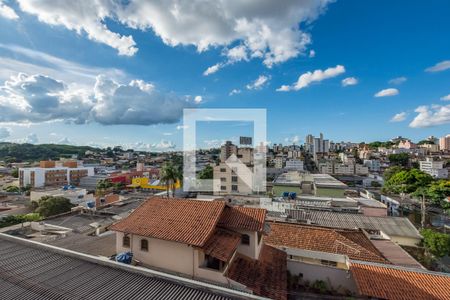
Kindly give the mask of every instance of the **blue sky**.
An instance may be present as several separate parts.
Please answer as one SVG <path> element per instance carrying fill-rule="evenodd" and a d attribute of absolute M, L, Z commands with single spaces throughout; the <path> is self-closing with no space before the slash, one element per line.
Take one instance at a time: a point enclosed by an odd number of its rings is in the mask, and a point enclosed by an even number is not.
<path fill-rule="evenodd" d="M 399 135 L 418 140 L 431 135 L 442 136 L 450 132 L 450 3 L 446 1 L 411 1 L 406 5 L 404 1 L 286 1 L 282 8 L 274 1 L 249 1 L 244 7 L 240 1 L 217 2 L 213 1 L 159 1 L 146 5 L 129 1 L 112 4 L 106 0 L 94 4 L 87 1 L 75 7 L 69 2 L 8 0 L 0 3 L 0 139 L 7 141 L 43 143 L 56 142 L 101 146 L 115 145 L 150 150 L 180 149 L 182 145 L 182 108 L 267 108 L 268 141 L 274 143 L 303 142 L 305 135 L 323 132 L 326 137 L 336 141 L 365 141 L 384 140 Z M 198 144 L 204 147 L 253 133 L 249 124 L 228 123 L 198 125 Z"/>

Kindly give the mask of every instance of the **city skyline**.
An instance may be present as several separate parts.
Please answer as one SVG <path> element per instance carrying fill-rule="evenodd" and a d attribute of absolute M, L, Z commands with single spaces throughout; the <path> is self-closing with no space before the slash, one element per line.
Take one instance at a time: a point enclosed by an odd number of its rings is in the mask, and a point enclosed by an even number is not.
<path fill-rule="evenodd" d="M 233 3 L 223 4 L 226 16 L 206 8 L 195 22 L 189 18 L 196 10 L 196 4 L 177 6 L 170 2 L 153 7 L 139 7 L 135 4 L 112 6 L 102 2 L 75 7 L 69 4 L 59 6 L 43 1 L 1 1 L 0 18 L 0 111 L 3 116 L 0 122 L 0 139 L 4 141 L 42 143 L 62 143 L 103 147 L 121 145 L 143 150 L 160 151 L 182 149 L 182 108 L 267 108 L 268 140 L 274 143 L 303 143 L 307 134 L 319 135 L 322 131 L 328 140 L 355 142 L 385 140 L 401 135 L 418 141 L 432 135 L 439 137 L 448 134 L 450 118 L 449 90 L 450 70 L 450 40 L 441 37 L 447 36 L 450 22 L 446 17 L 450 4 L 436 1 L 425 7 L 412 3 L 407 6 L 386 1 L 369 2 L 347 1 L 290 2 L 285 8 L 274 9 L 269 1 L 256 10 L 254 2 L 246 9 L 238 9 Z M 218 131 L 216 126 L 203 126 L 199 143 L 201 147 L 242 135 L 251 135 L 250 124 L 229 124 Z M 140 11 L 171 11 L 158 17 L 158 24 L 140 15 Z M 256 24 L 265 28 L 266 32 L 255 30 Z M 383 23 L 376 17 L 383 13 Z M 206 29 L 200 24 L 208 24 L 211 28 Z M 295 8 L 298 14 L 288 13 Z"/>

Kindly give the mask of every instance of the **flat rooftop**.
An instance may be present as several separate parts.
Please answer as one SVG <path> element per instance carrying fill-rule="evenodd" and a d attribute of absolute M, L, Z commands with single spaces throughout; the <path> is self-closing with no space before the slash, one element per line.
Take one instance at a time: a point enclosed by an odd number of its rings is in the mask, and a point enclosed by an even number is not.
<path fill-rule="evenodd" d="M 315 187 L 324 188 L 340 188 L 344 189 L 348 187 L 347 185 L 328 174 L 312 174 L 309 176 L 312 176 L 314 184 L 317 186 Z"/>
<path fill-rule="evenodd" d="M 300 173 L 296 171 L 285 172 L 281 174 L 274 180 L 274 184 L 287 185 L 299 185 L 304 182 L 312 182 L 318 187 L 327 188 L 347 188 L 347 185 L 328 174 L 308 174 Z"/>
<path fill-rule="evenodd" d="M 249 298 L 262 299 L 249 294 L 152 270 L 123 264 L 108 260 L 10 236 L 4 234 L 0 234 L 0 298 L 5 299 L 92 299 L 98 300 L 105 299 L 229 299 Z"/>

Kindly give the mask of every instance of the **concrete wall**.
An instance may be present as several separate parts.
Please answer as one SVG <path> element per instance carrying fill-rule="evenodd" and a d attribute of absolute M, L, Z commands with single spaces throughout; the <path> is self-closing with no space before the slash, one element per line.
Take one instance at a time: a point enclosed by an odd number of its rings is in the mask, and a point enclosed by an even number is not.
<path fill-rule="evenodd" d="M 288 259 L 287 264 L 287 268 L 289 272 L 293 275 L 297 275 L 302 274 L 304 281 L 308 280 L 311 284 L 317 280 L 322 280 L 326 282 L 328 286 L 332 286 L 336 290 L 343 292 L 347 289 L 353 293 L 357 293 L 357 289 L 354 281 L 349 270 L 345 270 L 326 266 L 311 264 L 306 263 Z"/>
<path fill-rule="evenodd" d="M 300 195 L 302 192 L 302 188 L 301 190 L 300 186 L 288 186 L 278 185 L 274 184 L 273 187 L 272 191 L 274 196 L 282 196 L 282 193 L 285 192 L 294 192 L 298 194 L 296 195 Z"/>
<path fill-rule="evenodd" d="M 345 189 L 328 188 L 324 188 L 320 187 L 321 188 L 316 188 L 315 196 L 325 197 L 344 198 L 345 198 L 344 192 L 345 194 Z"/>
<path fill-rule="evenodd" d="M 228 266 L 225 267 L 222 271 L 211 269 L 204 267 L 203 268 L 205 257 L 205 256 L 204 252 L 199 250 L 195 250 L 194 257 L 194 274 L 195 278 L 200 278 L 221 283 L 224 284 L 228 284 L 228 280 L 224 275 L 225 271 Z"/>
<path fill-rule="evenodd" d="M 400 245 L 408 246 L 417 247 L 421 240 L 422 239 L 406 237 L 402 236 L 394 236 L 390 235 L 389 237 L 390 237 L 392 241 Z"/>
<path fill-rule="evenodd" d="M 261 237 L 261 240 L 258 244 L 258 236 L 257 232 L 242 230 L 235 230 L 241 234 L 245 234 L 249 235 L 250 239 L 250 244 L 248 245 L 240 244 L 237 249 L 237 252 L 243 254 L 252 258 L 257 259 L 259 258 L 259 254 L 263 244 L 263 237 Z"/>
<path fill-rule="evenodd" d="M 192 276 L 194 275 L 194 260 L 195 252 L 194 248 L 185 244 L 169 241 L 151 238 L 148 238 L 130 234 L 130 248 L 123 247 L 122 240 L 124 234 L 120 232 L 116 232 L 116 249 L 117 253 L 130 251 L 134 254 L 133 258 L 147 265 L 163 269 L 169 270 L 173 272 L 181 273 Z M 141 239 L 148 239 L 148 251 L 141 251 L 140 243 Z"/>

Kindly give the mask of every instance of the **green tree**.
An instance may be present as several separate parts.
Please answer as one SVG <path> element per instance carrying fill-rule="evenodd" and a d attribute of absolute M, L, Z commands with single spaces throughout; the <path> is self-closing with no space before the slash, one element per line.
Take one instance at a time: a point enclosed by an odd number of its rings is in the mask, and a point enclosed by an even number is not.
<path fill-rule="evenodd" d="M 207 165 L 203 170 L 199 172 L 198 177 L 200 179 L 213 179 L 213 167 L 209 165 Z"/>
<path fill-rule="evenodd" d="M 388 159 L 391 164 L 394 165 L 406 167 L 408 167 L 410 157 L 408 153 L 400 153 L 396 154 L 392 154 L 388 155 Z"/>
<path fill-rule="evenodd" d="M 11 175 L 12 177 L 17 178 L 19 177 L 19 173 L 18 168 L 14 168 L 13 170 L 12 168 Z"/>
<path fill-rule="evenodd" d="M 413 169 L 409 170 L 403 170 L 395 173 L 386 180 L 383 188 L 385 192 L 396 194 L 407 193 L 409 194 L 415 192 L 419 188 L 423 188 L 427 187 L 434 180 L 431 176 L 417 169 Z"/>
<path fill-rule="evenodd" d="M 450 254 L 450 234 L 440 233 L 430 229 L 422 229 L 420 232 L 424 238 L 423 243 L 427 251 L 428 251 L 439 258 Z"/>
<path fill-rule="evenodd" d="M 11 215 L 0 219 L 0 228 L 5 227 L 6 227 L 18 224 L 25 222 L 39 221 L 43 218 L 38 214 L 36 213 L 29 213 L 31 214 L 17 215 Z"/>
<path fill-rule="evenodd" d="M 96 189 L 100 190 L 104 190 L 112 187 L 113 185 L 110 180 L 106 179 L 101 179 L 103 180 L 99 180 L 96 185 Z"/>
<path fill-rule="evenodd" d="M 424 196 L 428 200 L 433 204 L 445 210 L 450 209 L 450 203 L 446 201 L 446 198 L 450 196 L 450 180 L 437 180 L 439 181 L 434 181 L 429 185 L 423 188 L 416 191 L 413 195 L 419 198 Z"/>
<path fill-rule="evenodd" d="M 40 214 L 41 216 L 46 217 L 63 213 L 68 212 L 69 212 L 74 205 L 72 204 L 71 203 L 69 199 L 63 197 L 43 196 L 38 202 L 38 206 L 35 212 Z"/>
<path fill-rule="evenodd" d="M 175 184 L 178 180 L 182 181 L 182 174 L 180 166 L 174 165 L 174 163 L 172 162 L 167 162 L 162 166 L 161 173 L 161 180 L 166 186 L 167 195 L 169 198 L 169 192 L 171 188 L 172 190 L 172 195 L 174 198 L 175 194 Z"/>
<path fill-rule="evenodd" d="M 399 166 L 393 166 L 391 167 L 390 167 L 384 171 L 383 176 L 385 181 L 389 180 L 393 175 L 399 172 L 404 170 L 405 169 Z"/>
<path fill-rule="evenodd" d="M 11 193 L 18 193 L 20 192 L 20 188 L 16 186 L 6 186 L 8 187 L 4 188 L 5 191 Z"/>

